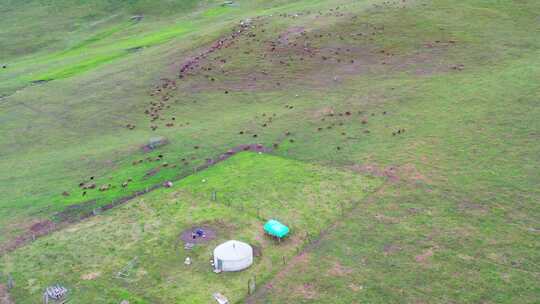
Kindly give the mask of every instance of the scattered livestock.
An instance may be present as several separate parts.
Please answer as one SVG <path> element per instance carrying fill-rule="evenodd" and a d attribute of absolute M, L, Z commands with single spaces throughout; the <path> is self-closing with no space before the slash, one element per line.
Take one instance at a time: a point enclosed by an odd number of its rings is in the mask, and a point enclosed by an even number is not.
<path fill-rule="evenodd" d="M 230 48 L 235 48 L 248 55 L 257 55 L 266 60 L 284 65 L 289 65 L 295 61 L 309 59 L 336 62 L 343 62 L 342 65 L 355 63 L 357 53 L 352 45 L 347 45 L 343 42 L 336 46 L 330 47 L 324 47 L 324 43 L 329 39 L 336 41 L 369 39 L 384 32 L 384 26 L 362 23 L 354 23 L 357 17 L 352 15 L 351 20 L 361 32 L 355 33 L 348 37 L 336 32 L 325 32 L 321 30 L 307 30 L 301 27 L 292 28 L 283 33 L 277 35 L 277 39 L 265 39 L 269 32 L 265 25 L 265 19 L 272 16 L 267 16 L 244 20 L 227 35 L 219 39 L 208 48 L 182 64 L 179 69 L 178 79 L 161 78 L 159 83 L 152 88 L 149 94 L 153 99 L 144 111 L 151 123 L 150 128 L 156 131 L 162 123 L 167 128 L 190 126 L 190 122 L 182 122 L 177 117 L 168 115 L 167 110 L 174 103 L 178 102 L 175 98 L 176 91 L 179 87 L 179 82 L 185 82 L 187 76 L 196 75 L 199 71 L 210 81 L 214 82 L 220 79 L 216 77 L 216 73 L 225 72 L 227 66 L 234 61 L 234 56 L 228 56 L 224 50 Z M 321 118 L 321 123 L 330 120 L 330 124 L 316 126 L 316 131 L 322 135 L 326 132 L 342 136 L 343 140 L 358 139 L 354 136 L 355 130 L 346 132 L 341 128 L 347 124 L 347 117 L 352 117 L 355 112 L 348 108 L 346 111 L 328 114 Z M 271 129 L 274 119 L 278 117 L 276 113 L 263 113 L 257 118 L 257 127 Z M 108 183 L 99 187 L 93 182 L 84 182 L 79 185 L 85 196 L 89 190 L 107 191 L 115 187 Z M 343 8 L 338 7 L 325 13 L 319 11 L 318 16 L 344 17 Z M 256 128 L 239 130 L 237 135 L 248 135 L 253 138 L 263 137 Z M 149 157 L 132 161 L 134 166 L 147 162 L 162 161 L 163 154 L 156 158 Z M 296 18 L 318 12 L 305 11 L 294 14 L 279 14 L 280 18 Z M 392 52 L 384 49 L 372 51 L 385 58 L 395 56 Z M 431 47 L 438 45 L 451 45 L 457 43 L 454 39 L 446 41 L 437 41 L 430 43 Z M 261 77 L 252 77 L 254 82 L 258 79 L 272 77 L 269 70 L 261 70 Z M 263 47 L 260 54 L 256 49 L 249 48 L 250 42 L 259 42 Z M 359 111 L 361 125 L 367 125 L 368 121 L 363 111 Z M 150 144 L 144 147 L 145 151 L 151 151 L 162 144 Z M 131 179 L 118 184 L 123 188 L 128 188 Z M 286 110 L 294 110 L 297 106 L 290 104 L 284 104 Z M 391 133 L 394 136 L 405 133 L 405 129 L 400 129 Z M 184 157 L 179 164 L 187 166 L 191 163 Z M 124 126 L 130 130 L 136 129 L 135 124 L 129 123 Z M 173 168 L 177 165 L 171 165 L 167 162 L 163 162 L 161 167 Z M 370 134 L 370 130 L 364 128 L 357 131 L 365 134 Z M 228 94 L 235 88 L 228 87 L 222 91 Z M 284 131 L 285 137 L 292 137 L 292 131 Z M 280 146 L 278 142 L 271 144 L 275 150 Z M 454 69 L 459 70 L 463 69 L 463 65 L 455 65 Z M 283 86 L 282 81 L 276 81 L 275 86 Z M 208 165 L 216 162 L 211 159 L 206 159 Z M 288 143 L 294 143 L 297 139 L 289 138 Z M 69 192 L 65 191 L 61 195 L 69 197 Z M 341 75 L 334 75 L 335 80 L 341 79 Z M 344 146 L 340 145 L 335 148 L 341 151 Z M 196 145 L 193 149 L 198 150 L 200 146 Z M 386 115 L 387 111 L 383 111 L 381 115 Z M 298 99 L 300 94 L 293 94 Z M 332 133 L 332 128 L 338 133 Z"/>

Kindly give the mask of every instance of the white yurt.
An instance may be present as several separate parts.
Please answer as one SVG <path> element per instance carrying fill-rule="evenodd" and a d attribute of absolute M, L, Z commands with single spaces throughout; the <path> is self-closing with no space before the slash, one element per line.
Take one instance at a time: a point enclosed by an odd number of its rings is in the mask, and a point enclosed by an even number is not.
<path fill-rule="evenodd" d="M 253 262 L 253 250 L 251 246 L 245 243 L 238 241 L 234 240 L 230 240 L 218 246 L 214 250 L 214 266 L 217 271 L 239 271 L 248 268 Z"/>

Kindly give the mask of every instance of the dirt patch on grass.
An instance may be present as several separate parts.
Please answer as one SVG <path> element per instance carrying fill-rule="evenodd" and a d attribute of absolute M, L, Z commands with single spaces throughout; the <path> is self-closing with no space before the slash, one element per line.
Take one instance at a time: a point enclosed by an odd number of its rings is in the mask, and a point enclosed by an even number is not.
<path fill-rule="evenodd" d="M 96 209 L 98 205 L 96 200 L 92 200 L 84 202 L 78 204 L 74 204 L 67 207 L 64 210 L 57 213 L 53 217 L 55 222 L 76 222 L 82 218 L 87 214 L 91 213 L 95 209 Z"/>
<path fill-rule="evenodd" d="M 81 278 L 83 280 L 93 280 L 101 276 L 101 272 L 93 272 L 82 275 Z"/>
<path fill-rule="evenodd" d="M 415 255 L 415 260 L 417 263 L 424 264 L 424 265 L 428 264 L 429 260 L 434 254 L 437 249 L 437 247 L 433 247 L 426 250 L 422 253 L 416 256 Z"/>
<path fill-rule="evenodd" d="M 194 226 L 181 232 L 179 238 L 186 243 L 190 243 L 197 244 L 206 243 L 216 238 L 217 235 L 215 230 L 211 227 L 203 225 L 199 226 Z M 198 235 L 197 232 L 199 229 L 203 231 L 204 235 Z"/>
<path fill-rule="evenodd" d="M 411 164 L 407 164 L 398 166 L 392 166 L 382 167 L 375 164 L 356 164 L 349 167 L 351 170 L 365 174 L 386 178 L 389 182 L 396 183 L 401 181 L 418 182 L 429 183 L 430 179 L 426 178 L 423 174 L 418 171 L 415 166 Z"/>
<path fill-rule="evenodd" d="M 341 276 L 346 276 L 354 272 L 355 271 L 351 268 L 346 267 L 336 261 L 332 267 L 332 268 L 329 269 L 328 274 L 332 276 L 343 277 Z"/>
<path fill-rule="evenodd" d="M 158 148 L 169 144 L 169 140 L 167 138 L 161 137 L 155 137 L 157 138 L 152 138 L 148 144 L 142 146 L 141 149 L 144 153 L 147 153 L 152 151 Z"/>
<path fill-rule="evenodd" d="M 52 221 L 48 220 L 44 220 L 46 221 L 42 221 L 35 224 L 30 227 L 30 231 L 36 235 L 42 235 L 47 234 L 47 233 L 55 228 L 55 224 Z"/>
<path fill-rule="evenodd" d="M 39 221 L 32 224 L 26 224 L 25 231 L 21 234 L 10 240 L 0 245 L 0 256 L 7 252 L 12 251 L 42 236 L 47 235 L 53 231 L 57 230 L 60 226 L 49 220 L 42 220 L 44 221 Z"/>
<path fill-rule="evenodd" d="M 299 36 L 301 33 L 305 32 L 305 28 L 301 26 L 294 26 L 289 28 L 282 33 L 278 36 L 278 42 L 282 43 L 283 44 L 288 44 L 288 42 Z"/>
<path fill-rule="evenodd" d="M 335 111 L 334 108 L 330 107 L 324 107 L 320 109 L 314 111 L 313 116 L 313 118 L 318 119 L 322 118 L 327 116 L 334 115 Z"/>
<path fill-rule="evenodd" d="M 464 213 L 471 215 L 479 215 L 477 216 L 485 215 L 489 213 L 489 207 L 481 204 L 476 203 L 469 201 L 462 201 L 458 206 L 458 211 Z"/>
<path fill-rule="evenodd" d="M 383 250 L 385 256 L 391 255 L 398 252 L 402 250 L 403 249 L 399 246 L 395 244 L 385 244 Z"/>
<path fill-rule="evenodd" d="M 14 304 L 10 297 L 6 286 L 2 284 L 0 284 L 0 304 Z"/>
<path fill-rule="evenodd" d="M 309 283 L 305 283 L 301 285 L 294 288 L 293 289 L 293 293 L 299 295 L 303 298 L 308 300 L 312 300 L 317 299 L 319 294 L 317 290 L 313 284 Z"/>
<path fill-rule="evenodd" d="M 363 290 L 364 287 L 361 285 L 356 284 L 354 283 L 350 283 L 349 286 L 350 289 L 355 292 L 359 292 L 359 291 Z"/>
<path fill-rule="evenodd" d="M 306 252 L 302 252 L 302 253 L 293 258 L 287 265 L 284 269 L 277 274 L 275 278 L 278 281 L 283 280 L 286 275 L 289 272 L 298 268 L 300 268 L 304 267 L 309 264 L 311 259 L 311 255 L 310 254 Z"/>
<path fill-rule="evenodd" d="M 384 177 L 388 179 L 388 181 L 395 183 L 400 181 L 401 178 L 398 174 L 396 166 L 382 167 L 377 166 L 379 165 L 369 164 L 364 164 L 360 165 L 354 165 L 350 167 L 353 171 L 362 173 L 379 177 Z"/>
<path fill-rule="evenodd" d="M 152 169 L 146 172 L 143 178 L 144 179 L 146 179 L 150 177 L 155 175 L 160 172 L 160 171 L 163 167 L 162 166 L 158 166 L 158 167 Z"/>
<path fill-rule="evenodd" d="M 374 216 L 380 223 L 387 224 L 396 224 L 400 222 L 400 220 L 399 219 L 395 217 L 391 217 L 386 215 L 380 214 L 378 214 Z"/>

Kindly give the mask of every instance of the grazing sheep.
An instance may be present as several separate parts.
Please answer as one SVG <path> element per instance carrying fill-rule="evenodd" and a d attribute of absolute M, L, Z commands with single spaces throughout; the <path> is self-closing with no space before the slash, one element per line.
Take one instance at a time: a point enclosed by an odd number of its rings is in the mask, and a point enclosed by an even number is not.
<path fill-rule="evenodd" d="M 173 186 L 173 183 L 171 181 L 168 181 L 164 182 L 163 186 L 167 188 L 169 188 Z"/>

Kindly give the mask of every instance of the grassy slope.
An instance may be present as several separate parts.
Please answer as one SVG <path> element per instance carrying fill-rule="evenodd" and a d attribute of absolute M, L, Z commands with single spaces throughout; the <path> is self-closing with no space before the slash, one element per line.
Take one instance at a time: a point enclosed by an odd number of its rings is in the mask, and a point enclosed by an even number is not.
<path fill-rule="evenodd" d="M 3 62 L 8 64 L 9 68 L 0 75 L 0 94 L 8 95 L 29 85 L 32 81 L 57 79 L 75 75 L 89 70 L 116 59 L 129 56 L 131 48 L 152 46 L 169 40 L 191 30 L 189 20 L 193 13 L 206 8 L 209 3 L 188 0 L 168 1 L 156 5 L 149 1 L 138 0 L 126 3 L 122 1 L 91 1 L 75 3 L 71 1 L 32 1 L 8 4 L 9 10 L 3 11 L 1 39 L 10 43 L 3 44 L 0 53 L 4 54 Z M 145 15 L 142 24 L 129 20 L 135 14 Z M 28 20 L 26 24 L 21 24 L 20 20 Z"/>
<path fill-rule="evenodd" d="M 4 232 L 0 238 L 8 234 L 15 234 L 33 223 L 27 219 L 45 218 L 71 204 L 97 198 L 99 205 L 107 204 L 111 198 L 122 196 L 177 175 L 178 170 L 166 170 L 154 178 L 142 180 L 145 171 L 155 167 L 156 163 L 146 163 L 142 166 L 132 167 L 131 162 L 144 156 L 138 149 L 154 136 L 167 136 L 172 143 L 155 154 L 162 153 L 170 163 L 177 162 L 182 158 L 197 157 L 180 173 L 191 172 L 193 166 L 203 164 L 205 158 L 214 157 L 235 145 L 254 141 L 249 138 L 237 136 L 237 128 L 251 127 L 254 114 L 269 108 L 262 104 L 245 104 L 249 96 L 227 98 L 212 90 L 195 98 L 200 100 L 196 106 L 192 104 L 193 98 L 179 93 L 178 104 L 171 110 L 170 115 L 175 115 L 180 122 L 192 122 L 189 128 L 163 130 L 151 133 L 143 113 L 147 103 L 153 100 L 148 94 L 150 88 L 162 77 L 177 72 L 172 70 L 171 63 L 181 61 L 197 46 L 209 43 L 230 30 L 237 22 L 239 13 L 249 16 L 257 15 L 261 7 L 271 7 L 272 3 L 249 2 L 244 12 L 231 7 L 231 17 L 214 19 L 207 17 L 191 21 L 207 24 L 183 38 L 160 45 L 111 62 L 103 69 L 94 69 L 73 77 L 50 82 L 45 85 L 29 87 L 8 98 L 2 99 L 1 129 L 4 136 L 0 138 L 1 152 L 0 166 L 5 173 L 0 178 L 3 186 L 0 191 L 6 201 L 0 206 L 0 218 L 6 218 L 0 225 Z M 94 192 L 83 198 L 76 185 L 90 176 L 96 176 L 99 184 L 113 183 L 118 188 L 106 193 Z M 227 126 L 222 126 L 222 122 L 209 120 L 210 113 L 221 113 L 220 106 L 223 102 L 238 106 L 227 108 Z M 164 20 L 144 25 L 153 33 L 159 33 L 171 28 Z M 119 184 L 131 176 L 137 181 L 127 189 L 120 189 Z M 132 133 L 122 127 L 128 123 L 135 123 L 140 126 Z M 285 96 L 281 96 L 272 107 L 276 109 L 283 104 Z M 74 195 L 66 199 L 60 195 L 65 189 Z M 128 35 L 127 41 L 144 39 L 145 35 L 138 35 L 134 38 Z M 282 130 L 273 130 L 273 137 L 282 137 Z M 103 46 L 113 49 L 124 40 L 118 40 L 115 44 Z M 287 124 L 290 114 L 280 109 Z M 192 147 L 198 144 L 202 146 L 197 152 Z M 160 24 L 165 26 L 165 30 L 157 30 Z"/>
<path fill-rule="evenodd" d="M 467 66 L 465 72 L 458 74 L 451 73 L 420 78 L 416 81 L 407 75 L 386 80 L 396 90 L 379 106 L 393 114 L 392 124 L 408 129 L 406 136 L 378 141 L 368 151 L 357 145 L 349 158 L 380 165 L 395 165 L 416 168 L 424 177 L 403 168 L 404 180 L 390 185 L 371 199 L 371 204 L 354 212 L 333 232 L 278 279 L 272 282 L 273 290 L 262 294 L 253 302 L 268 303 L 412 303 L 454 302 L 466 303 L 536 303 L 540 295 L 537 282 L 540 270 L 538 262 L 538 204 L 539 162 L 538 131 L 540 127 L 537 103 L 539 88 L 535 80 L 540 76 L 539 41 L 521 30 L 522 26 L 532 20 L 527 11 L 533 8 L 504 2 L 487 6 L 482 3 L 453 4 L 450 8 L 445 1 L 435 1 L 422 10 L 399 16 L 403 37 L 412 37 L 412 23 L 421 24 L 428 22 L 419 15 L 432 16 L 434 21 L 445 20 L 440 26 L 466 46 L 456 57 Z M 390 14 L 383 18 L 396 18 Z"/>
<path fill-rule="evenodd" d="M 181 301 L 187 303 L 212 303 L 211 294 L 217 291 L 225 293 L 233 302 L 245 297 L 247 280 L 255 275 L 261 283 L 281 268 L 283 258 L 289 259 L 307 242 L 306 233 L 315 236 L 381 184 L 380 180 L 273 156 L 244 152 L 203 172 L 191 176 L 178 183 L 171 189 L 162 189 L 115 210 L 69 228 L 17 251 L 17 255 L 9 256 L 2 260 L 4 271 L 12 273 L 16 282 L 28 282 L 17 287 L 11 294 L 18 303 L 35 303 L 40 298 L 42 290 L 53 281 L 58 281 L 70 288 L 72 301 L 79 303 L 113 303 L 126 299 L 134 303 L 171 303 Z M 248 242 L 261 248 L 263 254 L 248 271 L 216 275 L 211 270 L 208 260 L 217 244 L 231 238 Z M 183 243 L 177 239 L 181 231 L 202 224 L 213 226 L 217 231 L 217 239 L 199 246 L 188 252 L 183 249 Z M 268 218 L 276 218 L 289 224 L 292 230 L 291 237 L 279 245 L 273 240 L 263 236 L 262 226 Z M 117 279 L 115 274 L 137 256 L 138 262 L 127 279 Z M 190 256 L 194 263 L 188 268 L 183 263 L 186 256 Z M 217 192 L 217 201 L 211 201 L 212 190 Z"/>
<path fill-rule="evenodd" d="M 267 297 L 267 301 L 309 301 L 312 295 L 321 302 L 338 302 L 331 290 L 337 288 L 345 299 L 368 299 L 372 302 L 426 301 L 491 302 L 533 302 L 537 296 L 538 252 L 537 230 L 539 167 L 537 85 L 534 79 L 539 79 L 539 39 L 530 33 L 537 27 L 535 1 L 485 3 L 481 1 L 452 2 L 439 0 L 414 3 L 406 9 L 381 8 L 365 11 L 362 5 L 353 7 L 361 13 L 362 22 L 384 27 L 383 34 L 357 42 L 359 47 L 388 50 L 413 60 L 383 66 L 366 64 L 366 68 L 338 83 L 327 82 L 337 73 L 333 66 L 316 61 L 273 69 L 269 83 L 289 78 L 287 90 L 272 86 L 263 90 L 238 89 L 225 96 L 223 90 L 242 81 L 255 62 L 237 50 L 226 50 L 230 69 L 234 71 L 203 92 L 190 91 L 190 82 L 177 95 L 178 103 L 167 113 L 192 126 L 178 129 L 159 129 L 157 134 L 169 137 L 172 143 L 160 150 L 172 164 L 183 158 L 197 157 L 182 172 L 236 144 L 254 141 L 236 134 L 241 129 L 260 134 L 257 140 L 264 143 L 284 142 L 276 154 L 334 166 L 370 163 L 380 167 L 387 165 L 408 166 L 428 177 L 415 182 L 393 185 L 376 197 L 365 213 L 360 210 L 311 253 L 315 258 L 334 253 L 338 262 L 351 270 L 346 276 L 321 275 L 337 261 L 310 264 L 288 276 L 282 284 L 296 287 L 297 293 L 280 293 L 281 287 Z M 156 164 L 132 167 L 131 161 L 142 157 L 137 147 L 153 136 L 143 115 L 150 86 L 191 49 L 213 40 L 230 21 L 220 16 L 185 37 L 109 63 L 102 68 L 26 90 L 2 101 L 1 132 L 8 135 L 0 138 L 2 171 L 0 192 L 5 199 L 0 209 L 2 237 L 28 227 L 31 219 L 47 218 L 53 213 L 82 200 L 76 185 L 87 176 L 96 175 L 100 184 L 111 181 L 117 185 L 130 176 L 138 180 L 129 189 L 89 195 L 104 204 L 114 197 L 176 175 L 177 171 L 164 170 L 153 179 L 142 181 L 139 176 Z M 301 25 L 313 29 L 348 33 L 367 30 L 336 18 L 306 19 L 272 19 L 267 34 L 274 37 L 290 25 Z M 321 125 L 316 113 L 330 107 L 336 111 L 363 110 L 365 114 L 351 118 L 342 127 L 320 134 L 314 130 Z M 275 113 L 279 116 L 271 129 L 260 128 L 261 113 Z M 423 47 L 427 43 L 457 39 L 457 45 L 450 48 L 436 46 L 434 51 Z M 434 255 L 425 264 L 415 262 L 415 257 L 433 248 Z M 296 143 L 287 145 L 282 132 L 292 130 Z M 305 294 L 301 287 L 310 277 L 318 278 Z M 385 255 L 384 246 L 394 244 L 402 250 Z M 398 128 L 407 128 L 406 136 L 392 137 L 391 133 Z M 260 50 L 260 44 L 244 42 L 243 49 Z M 137 123 L 137 130 L 130 132 L 121 128 L 126 123 Z M 465 69 L 460 72 L 447 68 L 454 64 L 465 64 Z M 359 138 L 343 142 L 341 131 Z M 308 78 L 322 66 L 324 73 L 316 79 Z M 147 28 L 156 32 L 164 28 L 157 22 Z M 66 200 L 59 195 L 65 189 L 74 194 Z M 379 62 L 385 60 L 383 54 L 367 58 Z M 246 15 L 265 12 L 261 10 L 241 10 Z M 326 45 L 340 42 L 331 39 L 317 42 Z M 423 62 L 412 55 L 417 53 L 430 59 Z M 294 111 L 285 110 L 284 104 L 295 104 Z M 300 10 L 294 5 L 283 11 L 292 12 Z M 369 120 L 367 126 L 359 123 L 361 117 Z M 404 275 L 395 276 L 397 264 Z M 260 67 L 275 66 L 261 60 Z M 337 144 L 345 149 L 337 154 Z M 324 6 L 324 0 L 313 5 Z"/>

